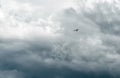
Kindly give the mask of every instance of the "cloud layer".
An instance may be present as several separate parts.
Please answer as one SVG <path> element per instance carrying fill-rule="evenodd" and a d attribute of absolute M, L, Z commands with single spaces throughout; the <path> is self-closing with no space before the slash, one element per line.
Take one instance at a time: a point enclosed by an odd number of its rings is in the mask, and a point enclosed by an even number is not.
<path fill-rule="evenodd" d="M 120 9 L 119 4 L 120 4 L 119 0 L 110 0 L 112 1 L 104 0 L 77 0 L 73 1 L 67 0 L 62 0 L 58 1 L 54 0 L 48 1 L 50 0 L 14 0 L 8 1 L 10 0 L 0 0 L 0 78 L 81 78 L 118 78 L 120 73 L 119 65 L 120 55 L 120 51 L 119 47 L 120 43 L 120 26 L 119 15 Z M 78 32 L 74 32 L 74 29 L 78 29 L 80 30 Z"/>

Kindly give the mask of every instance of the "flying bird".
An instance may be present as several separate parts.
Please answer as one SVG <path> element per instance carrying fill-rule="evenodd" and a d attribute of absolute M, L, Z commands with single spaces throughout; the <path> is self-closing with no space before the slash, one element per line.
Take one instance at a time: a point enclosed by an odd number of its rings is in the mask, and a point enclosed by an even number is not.
<path fill-rule="evenodd" d="M 80 30 L 78 29 L 73 30 L 76 32 L 77 32 Z"/>

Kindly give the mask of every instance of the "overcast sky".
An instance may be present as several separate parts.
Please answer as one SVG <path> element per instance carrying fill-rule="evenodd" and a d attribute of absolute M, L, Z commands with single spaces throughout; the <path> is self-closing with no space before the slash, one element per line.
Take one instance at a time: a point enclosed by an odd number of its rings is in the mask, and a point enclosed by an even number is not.
<path fill-rule="evenodd" d="M 120 76 L 120 47 L 119 49 L 120 43 L 120 1 L 118 0 L 0 0 L 0 78 L 119 78 Z M 79 31 L 73 31 L 77 29 Z"/>

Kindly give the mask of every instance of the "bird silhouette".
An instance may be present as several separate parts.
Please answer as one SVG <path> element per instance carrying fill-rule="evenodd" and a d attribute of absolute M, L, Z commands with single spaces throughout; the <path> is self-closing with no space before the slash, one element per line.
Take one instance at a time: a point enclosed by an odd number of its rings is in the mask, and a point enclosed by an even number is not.
<path fill-rule="evenodd" d="M 80 30 L 78 29 L 73 30 L 76 32 L 77 32 Z"/>

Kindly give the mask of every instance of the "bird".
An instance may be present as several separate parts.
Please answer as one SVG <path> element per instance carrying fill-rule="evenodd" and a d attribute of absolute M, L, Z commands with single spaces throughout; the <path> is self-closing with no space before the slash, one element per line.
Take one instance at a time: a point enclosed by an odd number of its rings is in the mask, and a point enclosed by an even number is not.
<path fill-rule="evenodd" d="M 80 30 L 78 29 L 73 30 L 76 32 L 77 32 Z"/>

